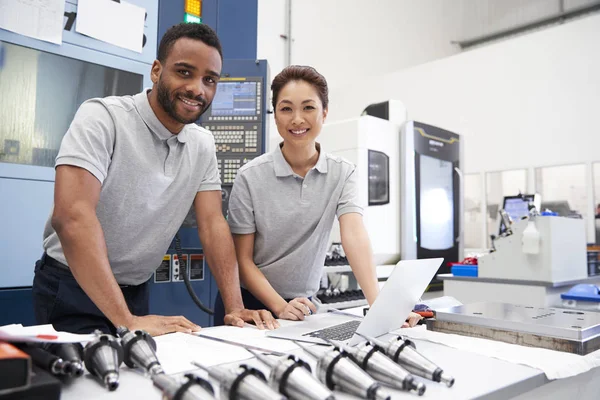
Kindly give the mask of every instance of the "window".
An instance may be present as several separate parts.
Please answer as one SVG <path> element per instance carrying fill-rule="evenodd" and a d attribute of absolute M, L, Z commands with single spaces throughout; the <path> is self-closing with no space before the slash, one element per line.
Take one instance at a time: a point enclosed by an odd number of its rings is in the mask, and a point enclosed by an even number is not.
<path fill-rule="evenodd" d="M 588 198 L 586 180 L 586 167 L 584 163 L 578 165 L 571 165 L 535 168 L 535 178 L 536 190 L 541 196 L 542 204 L 541 206 L 542 210 L 548 209 L 557 213 L 561 216 L 580 216 L 586 220 L 586 226 L 591 218 L 587 210 L 588 204 Z M 587 232 L 588 237 L 588 241 L 594 241 L 589 232 Z"/>

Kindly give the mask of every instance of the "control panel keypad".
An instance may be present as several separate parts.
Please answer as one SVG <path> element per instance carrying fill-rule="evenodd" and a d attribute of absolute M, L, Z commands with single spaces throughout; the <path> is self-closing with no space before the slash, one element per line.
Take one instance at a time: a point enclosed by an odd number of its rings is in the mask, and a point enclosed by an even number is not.
<path fill-rule="evenodd" d="M 259 148 L 259 143 L 260 125 L 208 125 L 207 127 L 213 134 L 218 158 L 223 153 L 236 153 L 249 155 L 254 153 L 258 156 Z"/>
<path fill-rule="evenodd" d="M 220 172 L 220 176 L 222 184 L 233 184 L 238 172 L 239 168 L 248 163 L 252 158 L 244 157 L 242 158 L 226 158 L 219 160 Z"/>

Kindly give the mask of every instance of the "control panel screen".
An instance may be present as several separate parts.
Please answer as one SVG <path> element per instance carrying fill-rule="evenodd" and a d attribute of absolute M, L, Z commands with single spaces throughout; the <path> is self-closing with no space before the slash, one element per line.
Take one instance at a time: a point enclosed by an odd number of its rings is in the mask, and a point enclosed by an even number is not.
<path fill-rule="evenodd" d="M 529 215 L 529 203 L 534 201 L 534 195 L 524 195 L 522 196 L 509 196 L 505 197 L 503 203 L 503 207 L 506 212 L 514 223 L 520 220 L 524 217 Z M 500 220 L 499 234 L 502 234 L 506 229 L 506 228 Z"/>
<path fill-rule="evenodd" d="M 257 82 L 249 82 L 220 82 L 217 87 L 217 92 L 212 104 L 212 116 L 255 116 L 258 108 L 257 86 Z"/>
<path fill-rule="evenodd" d="M 504 203 L 504 209 L 515 223 L 521 219 L 521 218 L 529 215 L 529 203 L 526 199 L 512 198 L 510 199 L 506 199 Z"/>

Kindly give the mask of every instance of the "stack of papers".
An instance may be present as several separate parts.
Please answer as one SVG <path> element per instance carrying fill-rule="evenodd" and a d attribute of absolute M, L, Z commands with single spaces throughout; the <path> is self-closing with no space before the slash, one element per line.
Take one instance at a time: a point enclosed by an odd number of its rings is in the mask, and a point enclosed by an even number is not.
<path fill-rule="evenodd" d="M 82 343 L 86 343 L 94 339 L 95 335 L 91 334 L 76 334 L 56 331 L 52 325 L 39 325 L 27 327 L 24 327 L 20 324 L 12 324 L 0 327 L 0 341 L 15 342 L 43 342 L 66 343 L 74 343 L 78 342 Z"/>
<path fill-rule="evenodd" d="M 251 353 L 242 348 L 199 337 L 192 334 L 178 333 L 174 333 L 155 337 L 157 346 L 157 357 L 166 373 L 171 374 L 180 373 L 199 369 L 190 363 L 193 361 L 197 362 L 207 367 L 249 359 L 254 357 Z"/>
<path fill-rule="evenodd" d="M 251 325 L 247 325 L 243 328 L 228 326 L 223 326 L 202 329 L 198 334 L 203 336 L 194 334 L 176 333 L 155 337 L 158 358 L 166 373 L 170 375 L 199 369 L 191 363 L 193 361 L 207 367 L 241 361 L 254 358 L 253 354 L 245 350 L 242 345 L 251 346 L 267 351 L 286 353 L 299 348 L 293 342 L 289 341 L 266 337 L 266 330 L 260 330 Z M 229 341 L 240 345 L 225 343 L 203 337 L 208 336 Z"/>

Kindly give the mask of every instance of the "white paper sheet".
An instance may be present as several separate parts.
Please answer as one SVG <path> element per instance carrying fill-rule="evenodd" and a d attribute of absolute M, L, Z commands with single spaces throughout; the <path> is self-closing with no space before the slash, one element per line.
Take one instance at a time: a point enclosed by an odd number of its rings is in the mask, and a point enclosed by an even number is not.
<path fill-rule="evenodd" d="M 142 52 L 145 13 L 145 9 L 123 1 L 120 3 L 110 0 L 79 0 L 77 10 L 76 31 L 80 33 L 117 46 L 140 53 Z"/>
<path fill-rule="evenodd" d="M 11 342 L 42 342 L 65 343 L 74 343 L 79 342 L 84 344 L 92 340 L 95 336 L 92 334 L 76 334 L 64 332 L 59 332 L 54 329 L 52 325 L 40 325 L 25 327 L 19 324 L 12 324 L 0 327 L 0 340 Z"/>
<path fill-rule="evenodd" d="M 62 44 L 62 35 L 63 31 L 65 0 L 0 0 L 0 28 L 14 32 L 22 35 L 57 44 Z"/>
<path fill-rule="evenodd" d="M 594 352 L 584 356 L 539 348 L 529 347 L 494 341 L 486 339 L 469 337 L 438 332 L 427 331 L 424 326 L 414 328 L 398 330 L 397 333 L 413 339 L 419 339 L 441 344 L 464 351 L 480 354 L 485 356 L 503 360 L 517 364 L 521 364 L 536 368 L 544 372 L 549 380 L 558 379 L 574 376 L 600 366 L 600 350 Z"/>
<path fill-rule="evenodd" d="M 155 339 L 157 346 L 157 356 L 163 368 L 167 374 L 175 374 L 199 369 L 190 362 L 195 361 L 207 367 L 249 359 L 254 357 L 251 353 L 240 347 L 221 343 L 189 334 L 179 333 L 165 335 L 156 337 Z"/>

